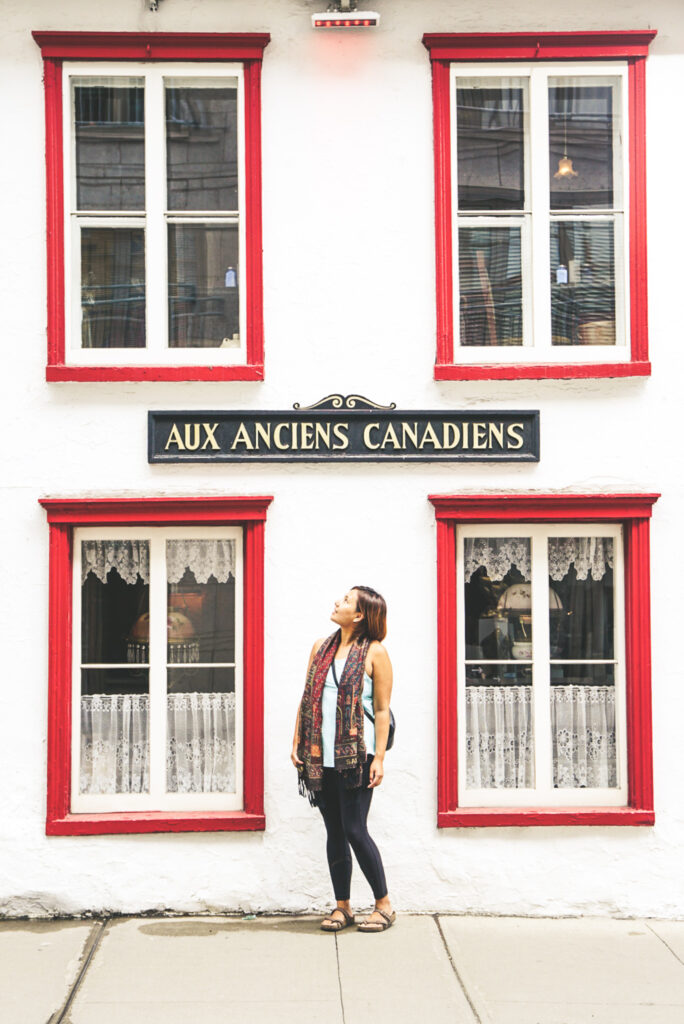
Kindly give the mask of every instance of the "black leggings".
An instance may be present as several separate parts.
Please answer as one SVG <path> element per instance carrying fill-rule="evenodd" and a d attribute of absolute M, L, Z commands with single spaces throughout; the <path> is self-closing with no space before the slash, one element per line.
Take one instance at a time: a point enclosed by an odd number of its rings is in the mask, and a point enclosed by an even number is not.
<path fill-rule="evenodd" d="M 370 764 L 373 758 L 369 755 L 360 788 L 348 790 L 343 788 L 339 774 L 332 768 L 324 768 L 322 798 L 320 808 L 327 831 L 327 854 L 331 878 L 336 900 L 343 901 L 349 900 L 352 869 L 351 847 L 362 870 L 372 889 L 375 899 L 379 900 L 387 895 L 387 889 L 382 861 L 377 847 L 367 830 L 367 818 L 374 790 L 368 788 Z"/>

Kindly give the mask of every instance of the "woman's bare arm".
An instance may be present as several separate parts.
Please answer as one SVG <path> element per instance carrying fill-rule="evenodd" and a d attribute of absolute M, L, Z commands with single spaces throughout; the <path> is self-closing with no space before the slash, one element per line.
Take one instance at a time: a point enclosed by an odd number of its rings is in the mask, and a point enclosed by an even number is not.
<path fill-rule="evenodd" d="M 384 773 L 383 763 L 389 734 L 390 720 L 390 703 L 393 681 L 393 675 L 391 663 L 387 651 L 381 643 L 374 643 L 369 651 L 372 661 L 373 695 L 375 726 L 375 753 L 370 772 L 370 789 L 381 783 Z"/>

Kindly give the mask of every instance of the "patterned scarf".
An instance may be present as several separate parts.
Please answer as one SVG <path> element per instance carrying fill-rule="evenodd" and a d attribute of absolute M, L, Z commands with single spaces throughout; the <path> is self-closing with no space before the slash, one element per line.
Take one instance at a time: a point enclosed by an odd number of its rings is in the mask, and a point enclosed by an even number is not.
<path fill-rule="evenodd" d="M 369 643 L 367 639 L 359 643 L 352 643 L 338 687 L 334 754 L 335 770 L 342 774 L 344 787 L 351 789 L 362 785 L 362 774 L 366 759 L 362 694 L 364 670 Z M 300 721 L 297 754 L 303 764 L 299 769 L 299 792 L 314 805 L 319 804 L 323 778 L 322 725 L 322 694 L 327 675 L 341 641 L 341 632 L 338 630 L 326 639 L 314 657 L 307 678 L 300 706 Z"/>

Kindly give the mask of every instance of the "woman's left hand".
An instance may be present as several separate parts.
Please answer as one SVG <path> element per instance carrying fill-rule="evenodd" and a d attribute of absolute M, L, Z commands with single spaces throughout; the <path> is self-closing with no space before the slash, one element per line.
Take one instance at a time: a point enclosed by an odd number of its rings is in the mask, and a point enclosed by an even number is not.
<path fill-rule="evenodd" d="M 384 776 L 384 768 L 383 759 L 374 756 L 370 769 L 370 780 L 368 788 L 373 788 L 380 785 Z"/>

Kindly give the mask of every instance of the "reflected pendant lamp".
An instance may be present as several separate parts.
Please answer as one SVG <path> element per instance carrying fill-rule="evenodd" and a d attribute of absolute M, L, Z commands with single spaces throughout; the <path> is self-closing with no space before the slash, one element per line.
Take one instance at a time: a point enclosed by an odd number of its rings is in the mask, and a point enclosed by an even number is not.
<path fill-rule="evenodd" d="M 554 179 L 564 179 L 578 176 L 578 173 L 573 168 L 572 160 L 567 156 L 567 112 L 564 118 L 564 155 L 559 159 L 558 168 L 554 175 Z"/>

